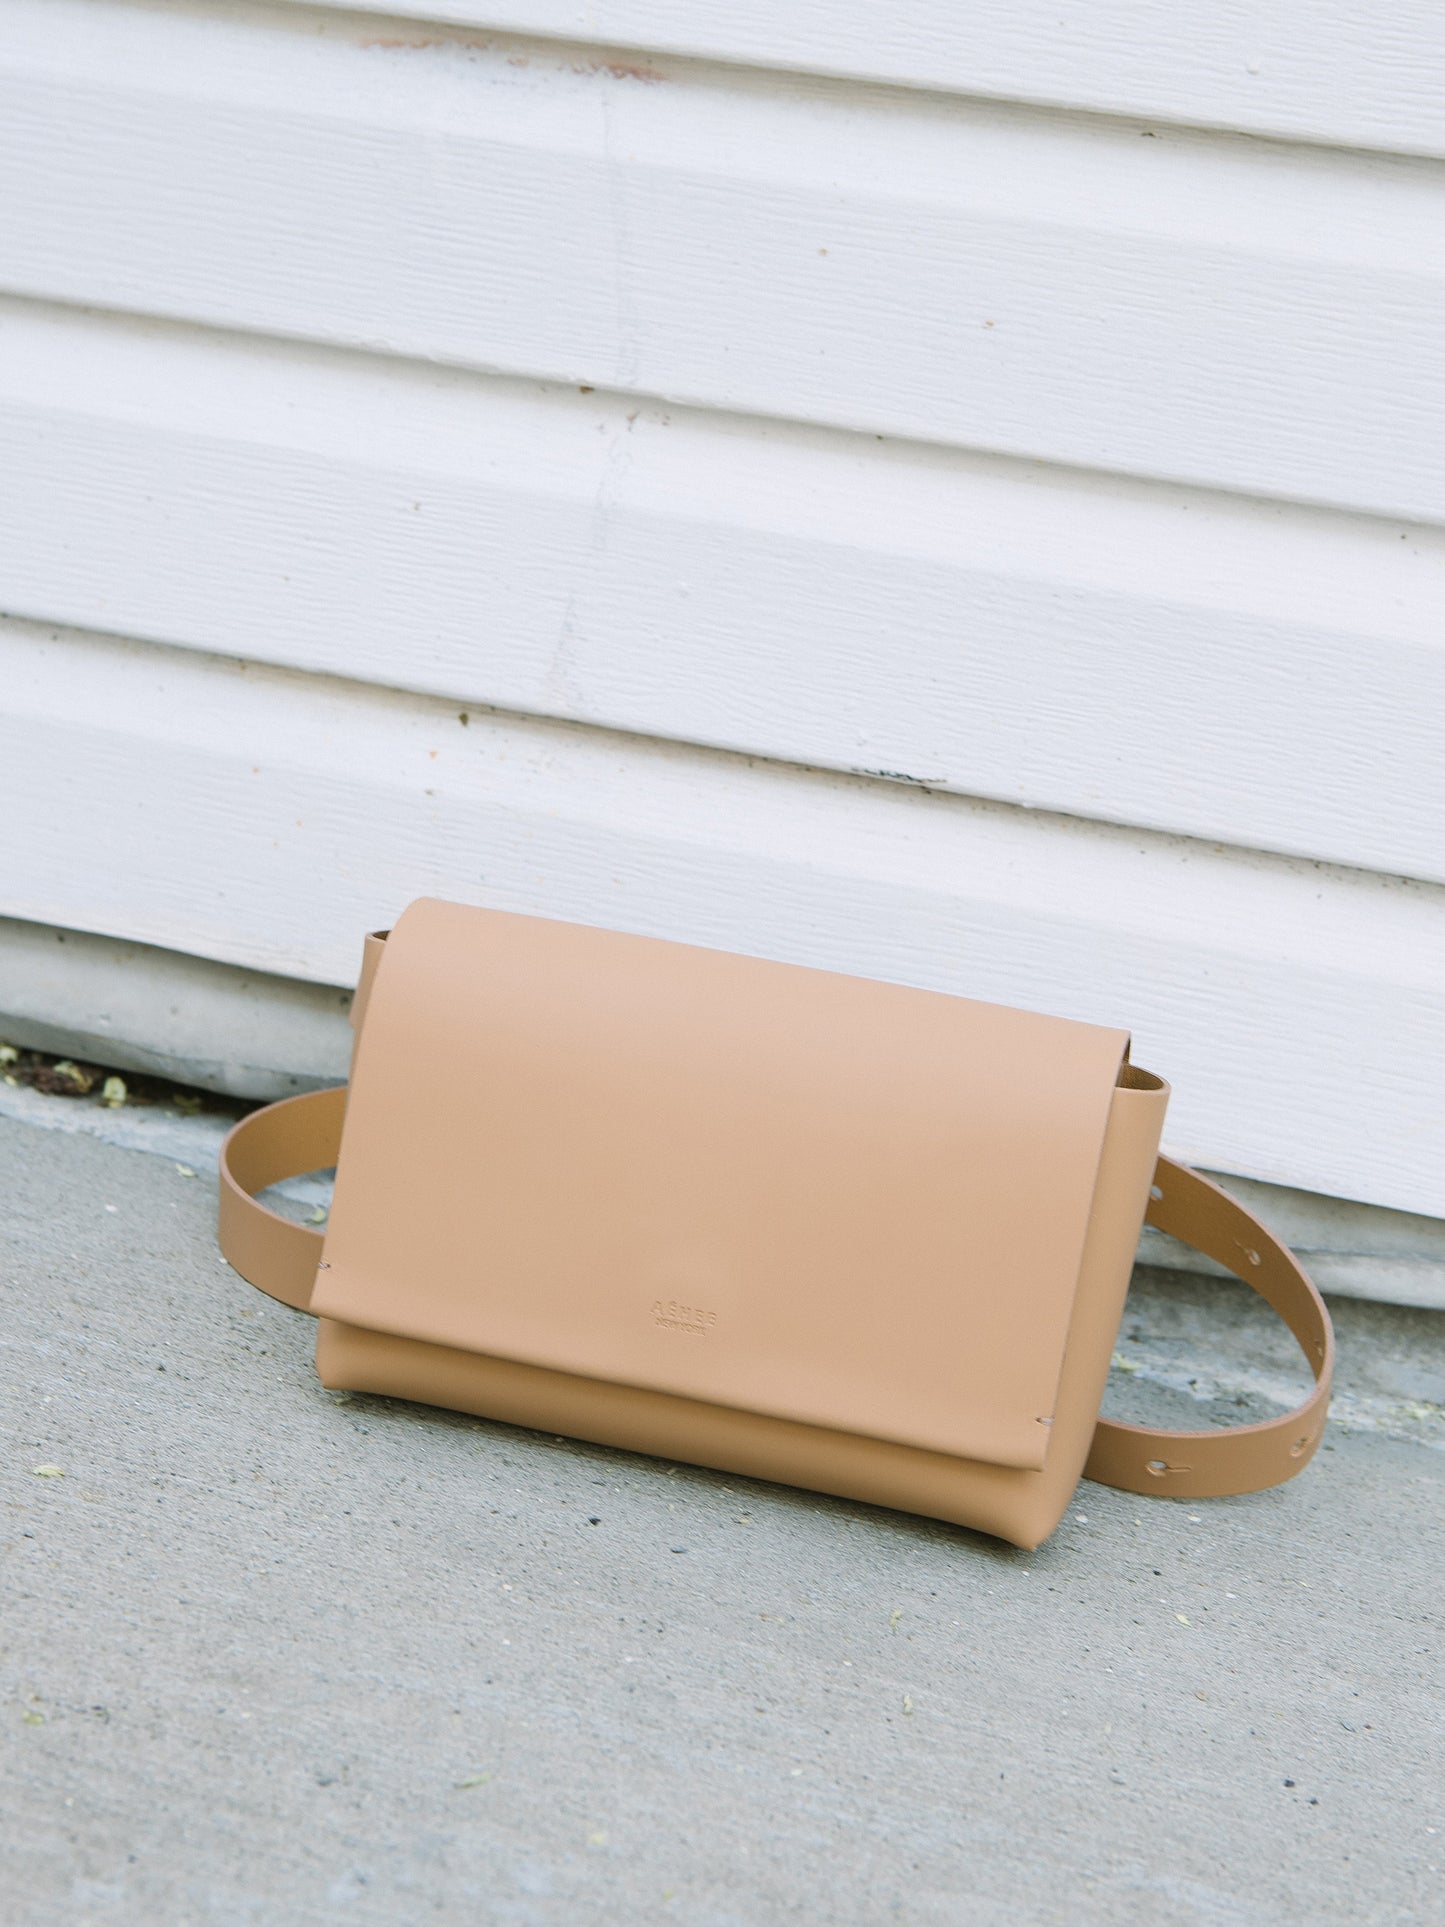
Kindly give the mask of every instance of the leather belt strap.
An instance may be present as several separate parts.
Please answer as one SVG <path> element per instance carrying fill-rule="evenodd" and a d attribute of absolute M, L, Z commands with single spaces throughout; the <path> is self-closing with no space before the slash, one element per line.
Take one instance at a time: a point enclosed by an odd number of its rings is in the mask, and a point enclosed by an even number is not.
<path fill-rule="evenodd" d="M 1327 1416 L 1334 1361 L 1333 1330 L 1325 1302 L 1292 1253 L 1238 1202 L 1195 1170 L 1160 1156 L 1145 1220 L 1216 1261 L 1262 1296 L 1290 1328 L 1315 1377 L 1315 1387 L 1301 1405 L 1273 1419 L 1236 1427 L 1190 1431 L 1161 1430 L 1100 1418 L 1084 1472 L 1086 1477 L 1133 1492 L 1188 1498 L 1218 1497 L 1266 1489 L 1292 1478 L 1309 1462 L 1320 1442 Z"/>
<path fill-rule="evenodd" d="M 245 1280 L 294 1309 L 308 1311 L 323 1248 L 323 1232 L 291 1221 L 258 1202 L 253 1194 L 287 1178 L 333 1166 L 337 1162 L 347 1089 L 343 1086 L 278 1101 L 243 1118 L 226 1137 L 221 1150 L 218 1237 L 223 1256 Z"/>
<path fill-rule="evenodd" d="M 1192 1499 L 1246 1493 L 1280 1484 L 1303 1469 L 1318 1447 L 1327 1412 L 1334 1354 L 1331 1320 L 1319 1294 L 1290 1251 L 1233 1198 L 1190 1168 L 1160 1157 L 1146 1217 L 1149 1222 L 1214 1259 L 1260 1294 L 1288 1325 L 1315 1374 L 1315 1388 L 1298 1408 L 1266 1421 L 1225 1429 L 1173 1432 L 1100 1418 L 1085 1469 L 1086 1477 L 1136 1493 Z M 220 1161 L 220 1247 L 228 1262 L 249 1282 L 297 1310 L 307 1311 L 323 1246 L 323 1233 L 280 1216 L 258 1202 L 253 1194 L 288 1177 L 336 1164 L 347 1092 L 340 1087 L 280 1101 L 245 1117 L 226 1138 Z"/>

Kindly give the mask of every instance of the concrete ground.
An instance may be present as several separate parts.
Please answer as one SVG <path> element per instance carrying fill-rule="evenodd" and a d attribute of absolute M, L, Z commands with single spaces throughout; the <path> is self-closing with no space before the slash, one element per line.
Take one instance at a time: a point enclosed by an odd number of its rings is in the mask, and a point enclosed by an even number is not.
<path fill-rule="evenodd" d="M 311 1375 L 309 1321 L 253 1293 L 215 1254 L 212 1177 L 173 1158 L 0 1121 L 0 1273 L 4 1286 L 0 1678 L 0 1911 L 8 1923 L 681 1922 L 707 1927 L 796 1922 L 1228 1924 L 1445 1921 L 1439 1647 L 1445 1315 L 1339 1301 L 1343 1391 L 1329 1440 L 1312 1469 L 1281 1491 L 1223 1502 L 1151 1502 L 1086 1484 L 1056 1538 L 1032 1555 L 944 1526 L 372 1398 L 328 1395 Z M 1289 1352 L 1232 1286 L 1141 1276 L 1124 1322 L 1118 1392 L 1133 1413 L 1249 1412 L 1297 1383 Z"/>

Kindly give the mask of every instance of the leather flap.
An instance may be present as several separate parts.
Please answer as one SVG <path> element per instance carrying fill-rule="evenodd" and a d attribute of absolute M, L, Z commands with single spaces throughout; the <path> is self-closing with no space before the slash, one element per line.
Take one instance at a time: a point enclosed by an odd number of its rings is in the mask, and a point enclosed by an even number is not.
<path fill-rule="evenodd" d="M 404 914 L 384 947 L 370 994 L 343 1135 L 334 1205 L 312 1308 L 325 1316 L 393 1334 L 1015 1467 L 1043 1464 L 1112 1092 L 1128 1048 L 1125 1033 L 929 992 L 560 922 L 422 900 Z"/>

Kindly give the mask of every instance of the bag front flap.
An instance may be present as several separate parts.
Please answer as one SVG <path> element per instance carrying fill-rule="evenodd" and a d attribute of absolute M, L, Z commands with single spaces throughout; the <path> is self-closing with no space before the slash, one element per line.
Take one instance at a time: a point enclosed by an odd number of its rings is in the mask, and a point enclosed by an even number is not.
<path fill-rule="evenodd" d="M 371 991 L 349 1101 L 315 1311 L 375 1330 L 1006 1465 L 1042 1465 L 1112 1094 L 1127 1046 L 1125 1033 L 909 988 L 589 927 L 423 900 L 405 912 L 386 944 Z"/>

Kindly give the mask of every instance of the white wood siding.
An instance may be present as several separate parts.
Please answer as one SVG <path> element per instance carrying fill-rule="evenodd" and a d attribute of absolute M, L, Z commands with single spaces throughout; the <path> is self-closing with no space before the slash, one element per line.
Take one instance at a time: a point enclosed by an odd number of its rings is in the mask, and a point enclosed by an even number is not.
<path fill-rule="evenodd" d="M 1445 306 L 1445 57 L 1435 10 L 1400 8 L 1366 34 L 1357 7 L 1101 6 L 656 5 L 448 4 L 361 10 L 0 0 L 1 910 L 332 982 L 352 973 L 357 934 L 422 889 L 688 936 L 1126 1024 L 1176 1086 L 1171 1141 L 1213 1168 L 1445 1217 Z"/>
<path fill-rule="evenodd" d="M 10 612 L 492 704 L 1312 857 L 1445 880 L 1438 771 L 1445 698 L 1445 532 L 1016 464 L 623 400 L 454 375 L 393 361 L 258 345 L 250 339 L 0 303 L 0 427 L 11 475 L 4 599 Z"/>
<path fill-rule="evenodd" d="M 353 26 L 322 34 L 307 12 L 182 14 L 83 0 L 4 0 L 0 82 L 0 168 L 28 189 L 7 194 L 0 230 L 11 291 L 196 320 L 827 425 L 1417 518 L 1445 516 L 1445 362 L 1439 354 L 1445 247 L 1436 164 L 1130 126 L 967 102 L 692 69 L 650 81 L 536 50 L 355 40 Z"/>
<path fill-rule="evenodd" d="M 1205 125 L 1340 145 L 1445 155 L 1445 14 L 1435 0 L 1395 0 L 1383 7 L 1347 0 L 1217 0 L 1191 5 L 1162 0 L 888 0 L 586 0 L 320 0 L 325 6 L 754 64 L 1105 113 Z M 395 37 L 417 43 L 426 35 L 414 28 Z"/>

